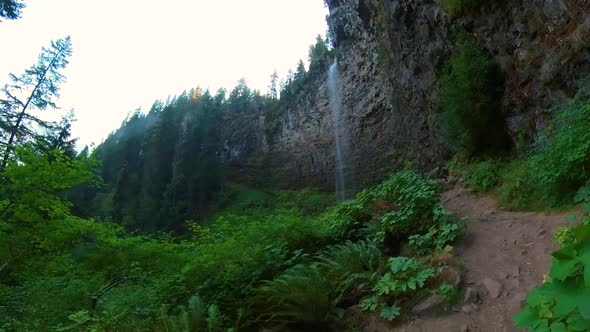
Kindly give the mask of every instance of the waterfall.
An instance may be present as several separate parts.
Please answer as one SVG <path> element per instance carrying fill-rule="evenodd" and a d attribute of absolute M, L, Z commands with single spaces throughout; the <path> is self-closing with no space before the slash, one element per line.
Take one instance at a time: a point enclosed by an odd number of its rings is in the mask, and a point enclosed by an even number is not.
<path fill-rule="evenodd" d="M 341 89 L 339 77 L 337 60 L 335 59 L 329 69 L 328 76 L 328 86 L 330 101 L 330 106 L 332 117 L 334 135 L 335 161 L 335 176 L 337 201 L 341 202 L 348 198 L 347 196 L 345 176 L 347 167 L 346 167 L 348 144 L 348 137 L 345 126 L 342 110 Z"/>

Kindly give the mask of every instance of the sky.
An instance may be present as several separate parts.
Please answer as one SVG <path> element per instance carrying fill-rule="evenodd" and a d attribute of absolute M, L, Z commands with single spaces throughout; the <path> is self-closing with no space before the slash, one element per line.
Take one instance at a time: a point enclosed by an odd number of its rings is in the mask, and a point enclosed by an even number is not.
<path fill-rule="evenodd" d="M 8 73 L 20 74 L 34 63 L 43 46 L 48 47 L 51 40 L 71 35 L 73 54 L 65 71 L 68 80 L 61 86 L 60 111 L 46 110 L 56 115 L 74 109 L 77 120 L 73 126 L 73 137 L 79 137 L 79 145 L 98 144 L 112 131 L 118 128 L 129 112 L 141 107 L 144 112 L 148 111 L 153 102 L 198 86 L 214 91 L 221 87 L 232 89 L 240 78 L 245 78 L 249 86 L 266 93 L 274 69 L 282 77 L 302 59 L 307 62 L 308 49 L 318 34 L 325 36 L 327 11 L 322 0 L 113 0 L 95 1 L 73 0 L 25 0 L 26 7 L 20 20 L 0 22 L 0 39 L 4 48 L 0 51 L 0 84 L 8 83 Z"/>

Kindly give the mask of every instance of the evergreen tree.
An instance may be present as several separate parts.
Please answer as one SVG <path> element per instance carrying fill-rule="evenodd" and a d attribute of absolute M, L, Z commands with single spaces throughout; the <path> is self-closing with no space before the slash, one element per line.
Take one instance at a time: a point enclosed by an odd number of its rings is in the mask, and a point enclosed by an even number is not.
<path fill-rule="evenodd" d="M 319 35 L 316 37 L 316 41 L 314 45 L 310 46 L 309 53 L 309 72 L 316 72 L 317 70 L 321 70 L 322 64 L 325 58 L 330 55 L 330 50 L 326 41 Z"/>
<path fill-rule="evenodd" d="M 297 69 L 294 75 L 294 80 L 297 81 L 302 82 L 305 78 L 306 73 L 305 66 L 303 62 L 304 61 L 300 59 L 297 66 Z"/>
<path fill-rule="evenodd" d="M 269 97 L 274 100 L 278 99 L 278 90 L 277 86 L 278 82 L 278 75 L 276 71 L 276 69 L 271 76 L 271 79 L 269 87 Z"/>
<path fill-rule="evenodd" d="M 0 150 L 2 154 L 2 160 L 0 166 L 0 172 L 5 168 L 10 158 L 16 143 L 24 141 L 28 138 L 37 136 L 36 127 L 51 129 L 51 125 L 30 114 L 30 110 L 44 110 L 49 107 L 56 108 L 55 99 L 59 97 L 59 86 L 66 79 L 59 71 L 69 63 L 67 59 L 71 54 L 71 47 L 70 36 L 51 42 L 50 48 L 43 48 L 37 63 L 28 69 L 20 77 L 10 73 L 11 83 L 5 85 L 0 91 L 0 108 L 3 114 L 1 122 L 2 129 L 6 131 L 1 136 Z"/>
<path fill-rule="evenodd" d="M 0 0 L 0 17 L 8 19 L 15 19 L 20 18 L 21 12 L 25 5 L 22 1 L 16 0 Z"/>

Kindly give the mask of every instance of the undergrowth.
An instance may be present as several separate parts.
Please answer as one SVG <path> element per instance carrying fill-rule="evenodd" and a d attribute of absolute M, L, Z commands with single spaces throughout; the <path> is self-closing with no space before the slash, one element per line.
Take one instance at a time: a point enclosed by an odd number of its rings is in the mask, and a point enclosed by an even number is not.
<path fill-rule="evenodd" d="M 515 318 L 518 327 L 527 328 L 532 332 L 549 331 L 590 331 L 590 219 L 587 215 L 583 220 L 583 224 L 577 227 L 572 226 L 562 231 L 556 236 L 561 246 L 559 250 L 553 253 L 553 260 L 550 272 L 543 284 L 532 291 L 526 298 L 527 305 Z"/>
<path fill-rule="evenodd" d="M 583 203 L 590 200 L 590 100 L 586 97 L 580 96 L 565 107 L 554 110 L 555 115 L 547 129 L 542 132 L 528 153 L 524 156 L 506 163 L 490 160 L 477 163 L 466 166 L 467 172 L 467 183 L 476 190 L 496 190 L 501 204 L 506 207 L 514 209 L 563 208 L 576 204 Z"/>
<path fill-rule="evenodd" d="M 181 239 L 163 233 L 149 237 L 126 233 L 123 229 L 110 223 L 68 216 L 64 206 L 59 222 L 0 222 L 0 235 L 11 234 L 18 228 L 20 236 L 0 243 L 0 262 L 7 262 L 0 270 L 0 330 L 125 331 L 141 330 L 162 331 L 224 331 L 253 330 L 267 327 L 285 330 L 342 330 L 346 324 L 343 314 L 350 307 L 360 305 L 364 310 L 375 311 L 385 320 L 402 316 L 420 299 L 434 293 L 452 294 L 451 290 L 434 282 L 441 266 L 432 265 L 430 257 L 446 249 L 464 231 L 460 221 L 454 218 L 438 203 L 438 186 L 432 179 L 409 170 L 393 174 L 381 184 L 361 192 L 353 199 L 326 209 L 334 198 L 312 190 L 290 191 L 262 191 L 231 185 L 225 188 L 225 198 L 202 222 L 187 221 L 188 235 Z M 13 164 L 7 173 L 16 185 L 23 179 L 27 165 Z M 18 207 L 24 219 L 33 213 L 24 199 Z M 24 256 L 11 258 L 16 249 Z M 402 247 L 409 256 L 401 256 Z"/>

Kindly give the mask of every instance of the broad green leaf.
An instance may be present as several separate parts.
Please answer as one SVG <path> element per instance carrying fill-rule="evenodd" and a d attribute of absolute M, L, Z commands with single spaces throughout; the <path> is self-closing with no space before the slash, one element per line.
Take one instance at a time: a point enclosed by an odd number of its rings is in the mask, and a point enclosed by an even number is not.
<path fill-rule="evenodd" d="M 565 325 L 561 322 L 557 322 L 550 325 L 551 332 L 567 332 L 567 329 Z"/>

